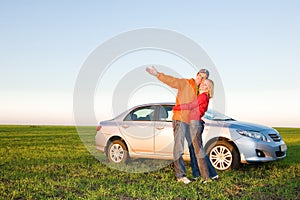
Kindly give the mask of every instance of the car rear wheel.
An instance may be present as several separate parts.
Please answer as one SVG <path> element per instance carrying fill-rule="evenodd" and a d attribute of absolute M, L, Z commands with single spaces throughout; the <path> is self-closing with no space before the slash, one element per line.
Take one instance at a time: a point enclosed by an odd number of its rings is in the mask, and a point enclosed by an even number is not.
<path fill-rule="evenodd" d="M 119 140 L 115 140 L 110 143 L 107 150 L 107 155 L 110 162 L 115 163 L 125 163 L 127 161 L 128 155 L 128 151 L 126 147 L 126 146 L 123 141 Z"/>
<path fill-rule="evenodd" d="M 231 144 L 225 141 L 217 141 L 216 143 L 212 143 L 208 148 L 208 155 L 211 162 L 215 169 L 222 171 L 232 169 L 237 169 L 240 163 L 240 159 L 239 154 L 235 147 Z"/>

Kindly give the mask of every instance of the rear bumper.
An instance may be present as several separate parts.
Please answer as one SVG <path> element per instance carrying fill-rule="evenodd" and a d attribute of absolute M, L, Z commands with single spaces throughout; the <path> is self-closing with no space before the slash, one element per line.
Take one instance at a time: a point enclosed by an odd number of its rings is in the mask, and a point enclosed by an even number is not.
<path fill-rule="evenodd" d="M 95 137 L 95 141 L 96 149 L 102 152 L 105 152 L 106 149 L 107 139 L 103 133 L 99 132 L 98 131 Z"/>
<path fill-rule="evenodd" d="M 104 146 L 96 146 L 96 149 L 102 152 L 105 152 L 105 148 L 107 147 Z"/>

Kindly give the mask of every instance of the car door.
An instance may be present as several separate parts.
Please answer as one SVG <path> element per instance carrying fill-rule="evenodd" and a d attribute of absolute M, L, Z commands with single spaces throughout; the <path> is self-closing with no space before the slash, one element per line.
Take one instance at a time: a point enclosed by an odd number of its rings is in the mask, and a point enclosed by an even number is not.
<path fill-rule="evenodd" d="M 120 127 L 120 131 L 123 135 L 131 149 L 136 153 L 154 154 L 154 125 L 155 123 L 154 119 L 155 111 L 155 107 L 145 106 L 147 107 L 140 107 L 130 112 L 125 118 L 121 126 Z"/>
<path fill-rule="evenodd" d="M 172 123 L 172 118 L 173 114 L 172 109 L 173 105 L 164 105 L 158 107 L 157 110 L 158 111 L 157 120 L 155 124 L 155 134 L 154 149 L 156 154 L 164 156 L 173 156 L 173 149 L 174 141 Z"/>

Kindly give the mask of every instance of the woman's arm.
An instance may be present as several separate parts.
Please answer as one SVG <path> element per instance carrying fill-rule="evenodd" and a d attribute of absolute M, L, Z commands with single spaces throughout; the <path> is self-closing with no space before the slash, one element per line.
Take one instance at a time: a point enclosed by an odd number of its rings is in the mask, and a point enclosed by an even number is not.
<path fill-rule="evenodd" d="M 176 105 L 173 107 L 173 110 L 192 110 L 192 109 L 197 107 L 199 106 L 198 103 L 198 99 L 196 98 L 195 100 L 189 103 Z"/>
<path fill-rule="evenodd" d="M 202 115 L 206 112 L 208 107 L 209 99 L 208 95 L 205 93 L 201 93 L 203 94 L 198 95 L 198 97 L 192 102 L 185 104 L 175 105 L 173 108 L 173 110 L 191 110 L 195 108 L 199 108 L 199 110 Z"/>

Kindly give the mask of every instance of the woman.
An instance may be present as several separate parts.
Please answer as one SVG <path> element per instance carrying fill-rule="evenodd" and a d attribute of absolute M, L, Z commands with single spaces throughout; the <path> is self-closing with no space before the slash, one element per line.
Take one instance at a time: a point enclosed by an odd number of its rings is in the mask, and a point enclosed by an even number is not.
<path fill-rule="evenodd" d="M 182 104 L 174 106 L 172 110 L 190 110 L 190 116 L 189 114 L 190 124 L 190 132 L 198 164 L 201 175 L 204 179 L 205 182 L 211 179 L 217 179 L 218 176 L 215 170 L 207 156 L 203 147 L 202 135 L 204 128 L 204 121 L 201 119 L 207 110 L 208 109 L 209 99 L 213 97 L 214 85 L 213 81 L 209 79 L 204 79 L 199 87 L 199 94 L 196 99 L 192 102 L 186 104 Z"/>

